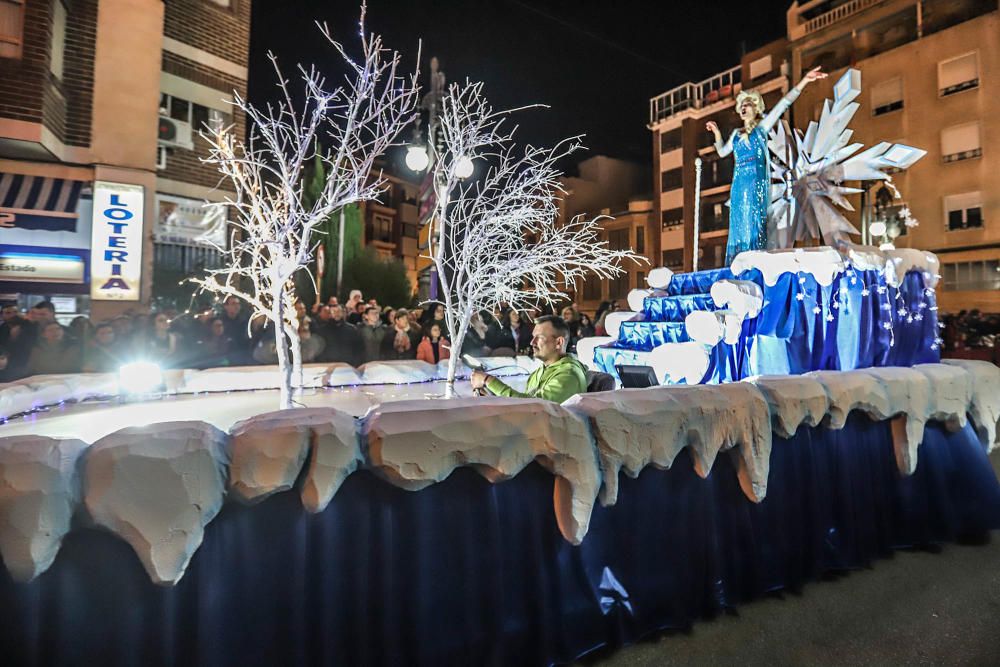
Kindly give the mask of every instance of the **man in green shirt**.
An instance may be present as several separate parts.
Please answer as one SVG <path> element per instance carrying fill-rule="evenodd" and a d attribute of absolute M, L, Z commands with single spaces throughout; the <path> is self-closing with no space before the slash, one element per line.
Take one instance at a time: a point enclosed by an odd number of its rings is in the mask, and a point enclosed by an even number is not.
<path fill-rule="evenodd" d="M 500 380 L 482 371 L 474 371 L 471 378 L 472 387 L 478 389 L 484 387 L 493 395 L 520 398 L 539 398 L 561 403 L 576 394 L 586 392 L 587 385 L 585 368 L 580 362 L 566 354 L 566 349 L 569 338 L 569 329 L 564 320 L 555 316 L 545 316 L 536 319 L 531 344 L 534 357 L 542 362 L 542 366 L 536 370 L 529 376 L 525 392 L 518 392 Z"/>

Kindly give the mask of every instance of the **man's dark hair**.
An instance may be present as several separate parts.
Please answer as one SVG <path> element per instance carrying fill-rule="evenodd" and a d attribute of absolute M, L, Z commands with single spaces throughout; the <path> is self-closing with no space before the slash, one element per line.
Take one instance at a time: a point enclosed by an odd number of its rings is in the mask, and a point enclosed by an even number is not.
<path fill-rule="evenodd" d="M 50 301 L 45 300 L 36 304 L 31 308 L 38 310 L 47 310 L 54 315 L 55 311 L 54 304 Z"/>
<path fill-rule="evenodd" d="M 535 326 L 545 323 L 550 323 L 557 335 L 563 337 L 568 341 L 570 337 L 570 331 L 568 326 L 564 319 L 555 315 L 545 315 L 537 318 L 534 321 Z"/>
<path fill-rule="evenodd" d="M 367 316 L 369 312 L 374 311 L 380 315 L 382 313 L 381 312 L 378 307 L 372 306 L 368 306 L 364 309 L 363 313 L 366 317 Z"/>
<path fill-rule="evenodd" d="M 107 328 L 114 331 L 113 325 L 108 321 L 102 321 L 96 325 L 94 329 L 95 333 L 99 330 Z"/>

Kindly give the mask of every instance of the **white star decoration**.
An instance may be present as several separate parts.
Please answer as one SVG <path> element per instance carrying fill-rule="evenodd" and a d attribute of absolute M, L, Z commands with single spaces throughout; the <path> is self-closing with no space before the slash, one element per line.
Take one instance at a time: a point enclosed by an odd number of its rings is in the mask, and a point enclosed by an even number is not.
<path fill-rule="evenodd" d="M 847 235 L 860 233 L 844 216 L 840 209 L 854 210 L 846 195 L 863 192 L 860 188 L 842 185 L 847 181 L 871 181 L 889 179 L 885 169 L 907 169 L 925 155 L 926 151 L 900 144 L 882 142 L 857 155 L 863 143 L 850 143 L 854 131 L 846 128 L 861 105 L 855 101 L 861 91 L 861 73 L 850 68 L 834 87 L 834 101 L 826 100 L 819 122 L 811 121 L 804 136 L 799 130 L 791 130 L 786 122 L 779 123 L 769 137 L 771 156 L 771 203 L 769 207 L 769 228 L 773 231 L 777 247 L 790 247 L 797 241 L 816 238 L 831 246 L 848 240 Z"/>

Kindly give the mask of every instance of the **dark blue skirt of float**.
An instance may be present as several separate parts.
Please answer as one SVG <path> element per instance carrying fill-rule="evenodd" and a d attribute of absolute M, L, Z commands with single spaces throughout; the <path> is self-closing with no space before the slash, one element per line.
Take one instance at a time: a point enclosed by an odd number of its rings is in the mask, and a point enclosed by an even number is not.
<path fill-rule="evenodd" d="M 324 513 L 307 515 L 294 492 L 281 494 L 251 508 L 228 504 L 211 525 L 184 578 L 173 589 L 152 585 L 128 545 L 108 533 L 86 528 L 70 534 L 52 568 L 31 584 L 16 584 L 0 572 L 0 654 L 5 665 L 538 665 L 569 661 L 600 646 L 627 644 L 657 630 L 688 628 L 693 622 L 776 589 L 797 588 L 827 572 L 862 567 L 900 547 L 948 541 L 1000 528 L 1000 486 L 971 427 L 950 434 L 934 423 L 928 426 L 915 475 L 903 478 L 897 472 L 887 422 L 875 423 L 855 412 L 842 431 L 802 427 L 792 439 L 775 439 L 767 499 L 754 505 L 741 493 L 731 457 L 723 453 L 707 479 L 698 478 L 685 451 L 669 470 L 646 469 L 635 480 L 622 476 L 617 506 L 595 509 L 589 533 L 581 547 L 570 546 L 559 534 L 552 511 L 553 476 L 534 464 L 508 482 L 492 485 L 467 468 L 420 492 L 402 491 L 364 472 L 352 474 Z"/>

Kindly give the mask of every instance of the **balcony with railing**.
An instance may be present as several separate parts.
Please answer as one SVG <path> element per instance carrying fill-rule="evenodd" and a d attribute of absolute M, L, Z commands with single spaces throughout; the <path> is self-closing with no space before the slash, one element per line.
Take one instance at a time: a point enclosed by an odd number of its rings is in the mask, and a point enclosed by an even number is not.
<path fill-rule="evenodd" d="M 791 10 L 789 25 L 789 38 L 793 40 L 798 39 L 836 24 L 868 8 L 886 1 L 884 0 L 858 0 L 818 2 L 814 1 L 800 3 Z"/>
<path fill-rule="evenodd" d="M 717 102 L 734 97 L 741 90 L 741 66 L 737 66 L 697 83 L 689 82 L 676 87 L 650 100 L 650 125 L 689 109 L 698 109 L 709 106 Z"/>

